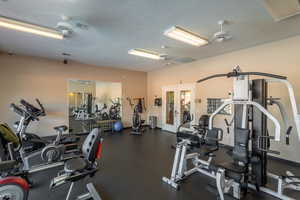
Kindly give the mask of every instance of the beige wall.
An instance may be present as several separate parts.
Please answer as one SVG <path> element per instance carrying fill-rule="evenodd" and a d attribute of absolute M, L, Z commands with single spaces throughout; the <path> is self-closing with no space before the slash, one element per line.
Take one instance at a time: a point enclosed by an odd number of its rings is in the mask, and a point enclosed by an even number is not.
<path fill-rule="evenodd" d="M 258 71 L 279 74 L 288 76 L 288 80 L 293 84 L 298 104 L 300 101 L 300 60 L 299 54 L 300 50 L 300 36 L 284 40 L 271 43 L 222 55 L 201 60 L 193 63 L 165 68 L 148 73 L 147 89 L 148 93 L 149 111 L 148 115 L 154 114 L 159 116 L 161 123 L 161 109 L 153 106 L 154 97 L 157 96 L 161 97 L 161 90 L 162 86 L 183 83 L 192 83 L 201 78 L 218 73 L 225 73 L 231 71 L 234 66 L 240 65 L 243 71 Z M 228 98 L 228 93 L 232 87 L 232 79 L 220 78 L 205 82 L 197 85 L 197 97 L 202 99 L 202 103 L 197 103 L 197 120 L 201 113 L 206 113 L 206 98 L 211 97 L 215 97 Z M 300 162 L 300 157 L 296 152 L 300 153 L 300 146 L 294 129 L 291 137 L 292 141 L 290 146 L 276 143 L 272 145 L 273 148 L 281 151 L 280 157 Z M 271 87 L 269 91 L 269 95 L 282 98 L 283 103 L 288 109 L 291 118 L 291 108 L 288 99 L 288 93 L 284 87 L 276 85 Z M 225 135 L 224 144 L 232 144 L 233 139 L 232 135 Z M 217 122 L 216 126 L 224 126 L 224 116 L 218 116 Z M 278 118 L 278 113 L 275 108 L 271 110 Z M 294 127 L 293 121 L 290 121 Z M 270 126 L 270 131 L 273 129 Z"/>
<path fill-rule="evenodd" d="M 143 72 L 132 71 L 109 68 L 99 67 L 70 62 L 67 66 L 61 63 L 63 62 L 38 58 L 22 56 L 10 56 L 6 54 L 0 54 L 0 66 L 1 70 L 0 77 L 0 89 L 1 93 L 0 102 L 0 121 L 7 122 L 11 125 L 17 119 L 16 115 L 10 111 L 9 106 L 11 102 L 17 102 L 22 98 L 32 102 L 35 98 L 39 98 L 46 108 L 47 114 L 39 123 L 35 123 L 31 128 L 32 132 L 37 132 L 41 135 L 50 135 L 54 133 L 52 129 L 53 125 L 68 124 L 68 80 L 90 80 L 112 82 L 122 82 L 123 113 L 132 113 L 132 110 L 126 101 L 126 97 L 141 96 L 146 96 L 146 80 L 147 74 Z M 131 124 L 131 115 L 122 116 L 126 127 Z"/>

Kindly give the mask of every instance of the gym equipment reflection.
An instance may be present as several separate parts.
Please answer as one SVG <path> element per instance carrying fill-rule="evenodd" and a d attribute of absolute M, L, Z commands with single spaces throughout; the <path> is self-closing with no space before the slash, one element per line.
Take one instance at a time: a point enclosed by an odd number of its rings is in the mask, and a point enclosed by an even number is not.
<path fill-rule="evenodd" d="M 114 123 L 121 121 L 122 111 L 122 104 L 121 100 L 122 92 L 122 88 L 121 83 L 109 82 L 88 81 L 80 80 L 70 80 L 69 83 L 68 97 L 69 99 L 69 119 L 70 129 L 75 133 L 87 133 L 91 131 L 94 127 L 101 127 L 103 131 L 113 131 Z"/>

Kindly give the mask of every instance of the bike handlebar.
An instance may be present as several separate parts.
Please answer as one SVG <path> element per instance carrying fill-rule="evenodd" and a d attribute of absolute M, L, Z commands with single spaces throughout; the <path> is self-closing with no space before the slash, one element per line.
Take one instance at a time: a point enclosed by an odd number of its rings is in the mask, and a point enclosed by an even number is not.
<path fill-rule="evenodd" d="M 21 108 L 17 106 L 13 103 L 12 104 L 11 102 L 10 107 L 12 110 L 14 112 L 21 116 L 25 115 L 23 114 L 26 113 L 25 110 L 24 110 Z"/>
<path fill-rule="evenodd" d="M 37 116 L 32 113 L 25 110 L 18 106 L 13 103 L 10 106 L 11 109 L 20 116 L 27 118 L 29 117 L 33 120 L 39 120 L 38 117 L 39 116 Z"/>
<path fill-rule="evenodd" d="M 37 102 L 40 108 L 38 108 L 29 103 L 23 99 L 19 102 L 26 108 L 26 111 L 30 113 L 30 115 L 37 117 L 41 116 L 45 116 L 45 110 L 44 108 L 38 99 L 36 99 Z"/>
<path fill-rule="evenodd" d="M 45 116 L 46 115 L 44 107 L 39 100 L 39 99 L 36 98 L 36 101 L 40 107 L 43 115 L 41 116 Z"/>

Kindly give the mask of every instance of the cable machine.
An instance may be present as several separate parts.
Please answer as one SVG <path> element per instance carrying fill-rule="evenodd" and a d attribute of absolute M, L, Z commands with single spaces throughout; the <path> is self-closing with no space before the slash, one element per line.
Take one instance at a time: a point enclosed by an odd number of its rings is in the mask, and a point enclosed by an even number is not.
<path fill-rule="evenodd" d="M 289 145 L 290 135 L 293 127 L 288 125 L 289 121 L 283 106 L 278 99 L 272 97 L 268 97 L 268 86 L 272 83 L 283 83 L 287 88 L 289 93 L 289 97 L 292 107 L 295 130 L 300 142 L 300 119 L 295 97 L 292 85 L 288 82 L 286 77 L 272 74 L 257 72 L 242 72 L 238 66 L 233 71 L 226 74 L 219 74 L 207 77 L 196 82 L 201 83 L 210 79 L 222 77 L 233 78 L 233 94 L 231 98 L 224 100 L 223 104 L 209 117 L 209 125 L 203 138 L 211 138 L 212 135 L 216 137 L 214 141 L 219 141 L 223 138 L 217 136 L 218 128 L 213 127 L 213 122 L 216 115 L 220 113 L 227 105 L 234 105 L 234 147 L 230 154 L 231 161 L 225 163 L 211 164 L 211 161 L 214 155 L 208 154 L 208 160 L 203 160 L 198 153 L 186 154 L 186 150 L 192 142 L 191 139 L 185 139 L 179 143 L 177 145 L 173 166 L 172 174 L 170 179 L 164 177 L 163 181 L 176 188 L 182 179 L 196 172 L 199 172 L 215 179 L 218 192 L 220 199 L 224 200 L 225 194 L 230 194 L 237 199 L 241 199 L 246 194 L 248 189 L 252 189 L 263 192 L 278 198 L 288 200 L 294 199 L 283 193 L 285 188 L 300 190 L 300 179 L 288 171 L 283 175 L 277 175 L 268 172 L 267 168 L 268 164 L 267 153 L 277 154 L 281 153 L 277 151 L 271 150 L 270 141 L 280 142 L 282 128 L 278 120 L 268 110 L 268 106 L 273 105 L 277 105 L 284 120 L 285 143 Z M 274 179 L 278 183 L 275 190 L 267 187 L 268 178 Z M 268 131 L 268 119 L 273 123 L 275 128 L 274 134 Z M 187 163 L 191 159 L 194 168 L 188 169 Z M 250 79 L 252 75 L 266 77 L 258 79 Z M 201 144 L 200 148 L 207 146 L 207 142 Z"/>

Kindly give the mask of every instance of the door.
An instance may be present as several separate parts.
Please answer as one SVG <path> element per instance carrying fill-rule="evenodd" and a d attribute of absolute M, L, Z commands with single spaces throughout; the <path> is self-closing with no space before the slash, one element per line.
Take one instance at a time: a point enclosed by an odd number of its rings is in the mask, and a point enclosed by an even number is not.
<path fill-rule="evenodd" d="M 177 110 L 175 102 L 179 101 L 178 100 L 177 93 L 177 86 L 167 86 L 162 88 L 162 129 L 165 130 L 173 132 L 176 132 L 177 126 L 176 118 L 177 114 Z"/>
<path fill-rule="evenodd" d="M 186 113 L 189 113 L 192 117 L 195 116 L 195 84 L 182 84 L 178 85 L 166 86 L 162 88 L 162 129 L 172 132 L 176 132 L 178 127 L 183 123 L 184 117 Z M 184 125 L 183 129 L 191 130 L 191 124 L 193 124 L 195 119 L 193 117 L 193 121 Z"/>

